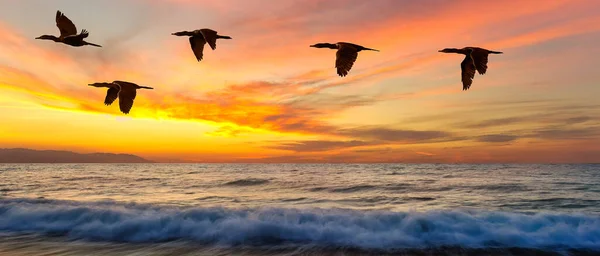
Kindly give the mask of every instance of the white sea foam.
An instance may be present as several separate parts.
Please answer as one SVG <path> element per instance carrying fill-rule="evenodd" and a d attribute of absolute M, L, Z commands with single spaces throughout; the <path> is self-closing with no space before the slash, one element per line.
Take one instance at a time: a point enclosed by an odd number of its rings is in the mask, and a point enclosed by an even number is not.
<path fill-rule="evenodd" d="M 530 214 L 499 212 L 455 211 L 406 212 L 374 212 L 349 210 L 299 209 L 270 208 L 266 209 L 186 208 L 180 208 L 108 202 L 84 203 L 47 200 L 12 199 L 0 201 L 0 232 L 25 232 L 39 234 L 65 235 L 71 238 L 120 242 L 161 242 L 175 240 L 184 240 L 198 243 L 227 246 L 294 245 L 304 245 L 330 247 L 347 247 L 365 249 L 393 249 L 456 246 L 475 248 L 498 247 L 600 249 L 600 216 L 579 214 L 562 214 L 544 213 Z"/>

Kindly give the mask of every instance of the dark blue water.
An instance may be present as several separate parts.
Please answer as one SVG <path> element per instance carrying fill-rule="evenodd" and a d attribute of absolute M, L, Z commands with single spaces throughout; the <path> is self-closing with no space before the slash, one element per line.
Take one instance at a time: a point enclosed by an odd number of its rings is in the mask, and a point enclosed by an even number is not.
<path fill-rule="evenodd" d="M 325 164 L 272 164 L 268 165 L 220 164 L 109 164 L 57 164 L 53 165 L 0 165 L 0 253 L 31 255 L 50 251 L 60 255 L 118 254 L 195 255 L 339 255 L 398 253 L 412 255 L 468 255 L 595 254 L 600 251 L 600 165 L 489 165 Z"/>

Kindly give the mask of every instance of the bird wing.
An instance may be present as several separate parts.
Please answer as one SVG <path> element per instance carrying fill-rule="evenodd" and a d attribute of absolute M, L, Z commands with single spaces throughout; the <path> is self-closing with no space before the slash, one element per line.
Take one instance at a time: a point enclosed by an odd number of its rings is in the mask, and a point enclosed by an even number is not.
<path fill-rule="evenodd" d="M 86 29 L 82 30 L 80 34 L 75 35 L 71 35 L 64 38 L 69 38 L 66 40 L 81 41 L 89 36 L 89 33 Z"/>
<path fill-rule="evenodd" d="M 121 89 L 118 95 L 119 99 L 119 103 L 120 109 L 124 114 L 128 114 L 133 106 L 134 100 L 136 96 L 136 88 L 130 85 L 126 84 L 120 84 L 121 88 Z"/>
<path fill-rule="evenodd" d="M 189 41 L 191 45 L 191 47 L 197 59 L 197 61 L 201 61 L 203 58 L 203 52 L 204 46 L 206 43 L 206 42 L 202 37 L 198 36 L 193 36 L 189 38 Z"/>
<path fill-rule="evenodd" d="M 469 55 L 467 54 L 465 58 L 461 63 L 463 90 L 467 90 L 471 87 L 472 81 L 474 77 L 476 68 L 473 58 Z"/>
<path fill-rule="evenodd" d="M 344 42 L 339 42 L 336 44 L 339 44 L 343 46 L 350 46 L 358 50 L 358 49 L 362 49 L 366 47 L 363 47 L 363 46 L 352 43 Z"/>
<path fill-rule="evenodd" d="M 488 57 L 489 54 L 487 50 L 478 48 L 473 48 L 472 57 L 474 59 L 474 63 L 478 72 L 478 73 L 482 75 L 486 73 L 487 69 Z"/>
<path fill-rule="evenodd" d="M 353 65 L 357 58 L 358 54 L 357 50 L 353 47 L 348 45 L 340 45 L 340 47 L 336 53 L 336 66 L 338 75 L 342 77 L 346 76 L 351 69 Z"/>
<path fill-rule="evenodd" d="M 209 29 L 200 29 L 200 33 L 203 35 L 204 39 L 209 45 L 214 51 L 216 48 L 217 32 L 213 30 Z"/>
<path fill-rule="evenodd" d="M 74 35 L 78 34 L 77 33 L 77 29 L 73 22 L 68 18 L 61 12 L 57 10 L 56 17 L 56 24 L 60 31 L 60 37 L 64 37 Z"/>
<path fill-rule="evenodd" d="M 108 89 L 107 94 L 104 102 L 106 106 L 111 105 L 118 97 L 120 89 L 118 86 L 113 86 Z"/>

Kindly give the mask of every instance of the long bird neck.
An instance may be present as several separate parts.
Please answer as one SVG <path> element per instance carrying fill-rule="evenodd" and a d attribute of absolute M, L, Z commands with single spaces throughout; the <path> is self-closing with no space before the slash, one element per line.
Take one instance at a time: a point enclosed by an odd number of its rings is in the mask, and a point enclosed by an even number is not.
<path fill-rule="evenodd" d="M 39 37 L 36 39 L 46 40 L 50 40 L 56 42 L 62 42 L 61 38 L 51 35 L 44 35 Z"/>
<path fill-rule="evenodd" d="M 118 87 L 119 85 L 114 83 L 110 83 L 102 82 L 101 83 L 97 83 L 89 84 L 89 86 L 97 87 L 101 88 L 102 87 L 110 88 L 114 87 Z"/>
<path fill-rule="evenodd" d="M 173 33 L 173 35 L 180 36 L 194 36 L 195 34 L 194 32 L 186 31 L 180 31 L 182 32 L 177 32 Z"/>
<path fill-rule="evenodd" d="M 325 48 L 334 49 L 338 49 L 338 45 L 337 44 L 323 43 L 318 43 L 320 44 L 315 44 L 314 47 L 319 48 Z"/>
<path fill-rule="evenodd" d="M 449 48 L 445 50 L 445 52 L 450 53 L 467 54 L 470 52 L 465 48 L 461 49 L 453 48 Z"/>

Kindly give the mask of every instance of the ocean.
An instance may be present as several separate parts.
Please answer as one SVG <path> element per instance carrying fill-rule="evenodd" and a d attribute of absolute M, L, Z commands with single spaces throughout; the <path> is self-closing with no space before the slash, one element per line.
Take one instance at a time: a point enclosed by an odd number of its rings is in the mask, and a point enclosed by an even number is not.
<path fill-rule="evenodd" d="M 588 164 L 557 165 L 537 164 L 526 165 L 506 164 L 245 164 L 0 164 L 0 255 L 600 255 L 600 165 Z"/>

